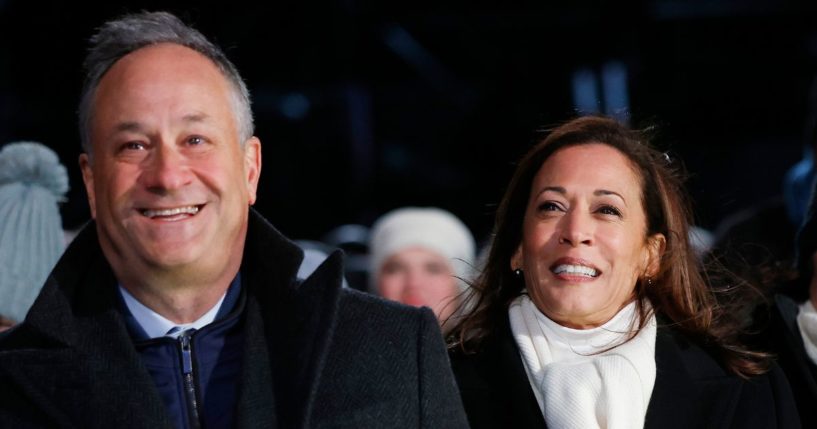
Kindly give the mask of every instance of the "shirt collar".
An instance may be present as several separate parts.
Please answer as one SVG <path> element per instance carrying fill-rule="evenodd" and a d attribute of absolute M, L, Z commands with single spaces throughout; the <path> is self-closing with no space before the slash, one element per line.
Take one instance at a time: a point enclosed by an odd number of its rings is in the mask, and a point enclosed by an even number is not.
<path fill-rule="evenodd" d="M 163 337 L 174 327 L 178 327 L 183 331 L 191 328 L 200 329 L 214 321 L 224 301 L 226 294 L 222 295 L 218 302 L 201 317 L 192 323 L 182 324 L 177 324 L 165 318 L 140 302 L 135 298 L 124 288 L 120 284 L 118 287 L 127 308 L 131 314 L 150 339 L 155 338 Z"/>

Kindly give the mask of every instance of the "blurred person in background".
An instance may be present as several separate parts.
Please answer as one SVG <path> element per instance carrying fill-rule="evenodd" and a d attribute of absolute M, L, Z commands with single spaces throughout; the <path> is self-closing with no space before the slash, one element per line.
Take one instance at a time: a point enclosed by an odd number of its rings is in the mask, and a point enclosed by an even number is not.
<path fill-rule="evenodd" d="M 674 163 L 650 146 L 645 136 L 606 117 L 581 117 L 556 128 L 521 160 L 499 207 L 490 252 L 485 269 L 474 285 L 473 304 L 451 333 L 452 363 L 472 428 L 523 427 L 588 428 L 660 428 L 675 427 L 792 428 L 800 425 L 786 376 L 763 354 L 749 350 L 739 340 L 738 321 L 730 317 L 729 309 L 719 305 L 688 239 L 692 213 Z"/>
<path fill-rule="evenodd" d="M 0 331 L 6 330 L 24 318 L 39 292 L 43 283 L 64 249 L 64 237 L 58 204 L 62 202 L 69 188 L 67 172 L 54 151 L 39 143 L 31 142 L 9 143 L 0 149 Z"/>
<path fill-rule="evenodd" d="M 804 222 L 815 181 L 815 152 L 817 152 L 817 77 L 811 85 L 808 97 L 808 110 L 803 133 L 803 154 L 801 159 L 789 168 L 782 180 L 782 191 L 780 195 L 762 200 L 723 219 L 714 231 L 714 240 L 712 252 L 709 256 L 739 275 L 757 284 L 774 284 L 776 273 L 789 269 L 795 261 L 795 249 L 791 244 L 795 239 L 798 229 Z"/>
<path fill-rule="evenodd" d="M 433 310 L 440 324 L 444 326 L 459 305 L 461 295 L 466 289 L 472 273 L 475 254 L 475 241 L 470 231 L 456 216 L 442 209 L 430 207 L 404 207 L 385 214 L 374 223 L 371 233 L 370 250 L 371 277 L 370 282 L 372 292 L 387 299 L 418 307 L 427 306 Z"/>
<path fill-rule="evenodd" d="M 756 325 L 761 332 L 760 338 L 761 344 L 777 355 L 779 364 L 788 376 L 800 414 L 803 427 L 817 427 L 817 270 L 817 200 L 812 193 L 812 201 L 797 236 L 794 251 L 796 256 L 793 271 L 782 275 L 785 280 L 776 285 L 772 292 L 772 296 L 757 313 Z M 817 192 L 817 183 L 813 189 Z"/>

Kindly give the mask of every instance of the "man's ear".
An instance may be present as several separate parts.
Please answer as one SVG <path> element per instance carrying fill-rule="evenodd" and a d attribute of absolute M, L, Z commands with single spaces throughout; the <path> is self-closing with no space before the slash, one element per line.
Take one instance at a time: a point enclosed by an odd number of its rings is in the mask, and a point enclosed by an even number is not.
<path fill-rule="evenodd" d="M 661 264 L 661 260 L 666 248 L 666 238 L 663 234 L 657 233 L 647 238 L 645 265 L 644 273 L 649 277 L 655 277 L 659 272 Z"/>
<path fill-rule="evenodd" d="M 522 248 L 522 244 L 520 243 L 513 255 L 510 262 L 510 267 L 511 271 L 518 269 L 523 269 L 524 253 Z"/>
<path fill-rule="evenodd" d="M 95 196 L 93 172 L 90 159 L 87 153 L 82 153 L 79 158 L 79 164 L 82 174 L 82 176 L 88 199 L 90 209 L 92 218 L 96 220 L 96 213 Z"/>
<path fill-rule="evenodd" d="M 260 176 L 262 161 L 260 140 L 253 135 L 244 145 L 244 164 L 247 182 L 248 200 L 249 205 L 253 205 L 256 201 L 257 197 L 257 189 Z"/>

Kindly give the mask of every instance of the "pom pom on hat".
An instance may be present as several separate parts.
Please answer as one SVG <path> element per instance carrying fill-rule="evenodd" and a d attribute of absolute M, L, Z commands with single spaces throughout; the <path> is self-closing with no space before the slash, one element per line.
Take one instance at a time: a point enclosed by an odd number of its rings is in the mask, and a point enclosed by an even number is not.
<path fill-rule="evenodd" d="M 375 293 L 377 278 L 384 262 L 395 253 L 410 247 L 420 247 L 436 252 L 448 260 L 455 276 L 469 280 L 475 255 L 475 241 L 470 231 L 456 216 L 444 210 L 437 208 L 406 207 L 391 211 L 377 220 L 372 228 L 370 246 L 370 290 Z M 465 287 L 464 282 L 460 282 L 460 287 Z"/>
<path fill-rule="evenodd" d="M 66 170 L 54 152 L 39 143 L 23 142 L 8 144 L 0 149 L 0 274 L 0 314 L 20 323 L 34 301 L 50 271 L 59 258 L 64 247 L 64 240 L 58 204 L 68 190 L 68 179 Z"/>
<path fill-rule="evenodd" d="M 49 148 L 39 143 L 33 142 L 18 142 L 8 144 L 0 149 L 0 186 L 12 183 L 18 183 L 42 187 L 50 192 L 57 198 L 61 200 L 69 189 L 69 183 L 66 168 L 61 164 L 57 155 Z"/>

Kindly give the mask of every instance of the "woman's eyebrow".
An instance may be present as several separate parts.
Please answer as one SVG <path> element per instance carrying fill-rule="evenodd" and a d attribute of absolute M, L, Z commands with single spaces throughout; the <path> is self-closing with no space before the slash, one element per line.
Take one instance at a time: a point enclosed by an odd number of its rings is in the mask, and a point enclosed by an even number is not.
<path fill-rule="evenodd" d="M 627 205 L 627 202 L 625 198 L 620 194 L 616 192 L 608 190 L 603 189 L 599 189 L 599 190 L 594 191 L 594 195 L 599 196 L 603 196 L 612 195 L 616 196 L 620 199 L 621 199 L 625 206 Z"/>

